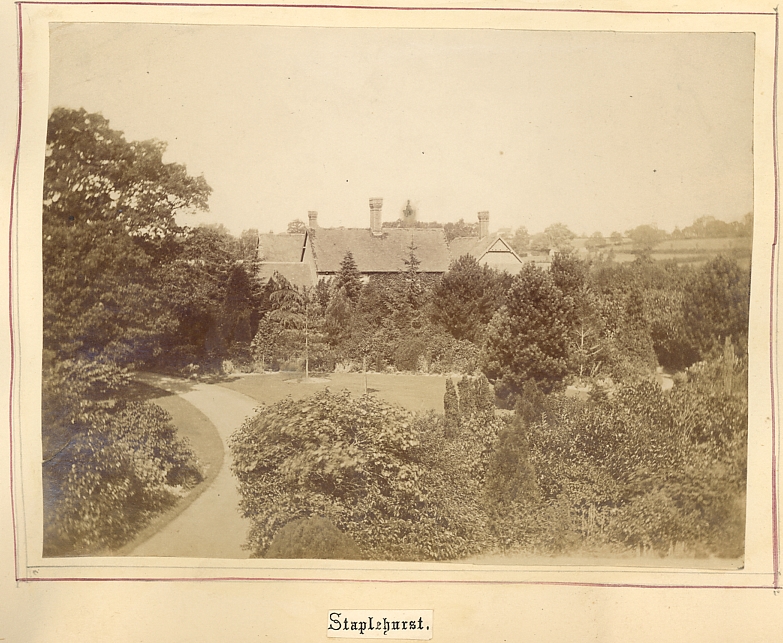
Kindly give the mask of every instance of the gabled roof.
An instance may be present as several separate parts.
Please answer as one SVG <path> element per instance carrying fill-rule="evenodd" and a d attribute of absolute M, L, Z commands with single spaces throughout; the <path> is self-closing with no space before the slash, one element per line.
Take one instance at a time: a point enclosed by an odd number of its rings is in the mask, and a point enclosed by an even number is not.
<path fill-rule="evenodd" d="M 352 254 L 360 273 L 393 273 L 405 270 L 404 260 L 409 258 L 411 241 L 415 247 L 414 254 L 420 262 L 419 271 L 426 273 L 442 273 L 447 271 L 451 260 L 443 229 L 402 229 L 384 228 L 382 235 L 374 236 L 369 229 L 343 228 L 319 228 L 309 232 L 315 264 L 319 274 L 339 272 L 341 261 L 349 250 Z"/>
<path fill-rule="evenodd" d="M 298 262 L 302 260 L 302 253 L 304 248 L 305 238 L 305 234 L 278 234 L 268 233 L 259 235 L 258 259 L 261 261 L 274 262 Z"/>
<path fill-rule="evenodd" d="M 493 233 L 483 238 L 473 237 L 459 237 L 452 240 L 449 244 L 450 253 L 453 260 L 461 256 L 468 254 L 475 257 L 480 260 L 487 252 L 497 252 L 509 254 L 510 263 L 522 262 L 522 260 L 505 240 L 500 235 L 500 233 Z"/>
<path fill-rule="evenodd" d="M 315 285 L 316 279 L 311 264 L 300 262 L 266 262 L 259 265 L 257 276 L 263 285 L 277 272 L 284 277 L 293 285 L 299 287 L 311 287 Z"/>

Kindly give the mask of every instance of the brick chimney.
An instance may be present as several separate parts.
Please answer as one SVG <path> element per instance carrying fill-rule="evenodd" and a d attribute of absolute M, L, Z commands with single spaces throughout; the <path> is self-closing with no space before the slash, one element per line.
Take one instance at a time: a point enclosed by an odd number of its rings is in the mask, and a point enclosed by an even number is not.
<path fill-rule="evenodd" d="M 488 236 L 489 228 L 489 211 L 482 211 L 478 213 L 479 239 L 482 239 Z"/>
<path fill-rule="evenodd" d="M 371 231 L 374 236 L 380 236 L 382 233 L 382 210 L 383 198 L 369 198 L 370 210 L 370 227 Z"/>
<path fill-rule="evenodd" d="M 318 224 L 317 219 L 318 214 L 317 211 L 308 211 L 308 226 L 310 229 L 314 229 L 318 228 Z"/>

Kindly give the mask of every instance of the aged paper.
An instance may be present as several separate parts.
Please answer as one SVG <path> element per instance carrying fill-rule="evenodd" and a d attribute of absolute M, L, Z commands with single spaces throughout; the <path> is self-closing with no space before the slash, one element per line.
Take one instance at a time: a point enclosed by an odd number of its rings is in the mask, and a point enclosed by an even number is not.
<path fill-rule="evenodd" d="M 225 638 L 295 641 L 326 639 L 330 610 L 433 610 L 434 640 L 660 640 L 772 640 L 783 624 L 776 594 L 779 550 L 773 463 L 778 454 L 775 428 L 777 321 L 777 155 L 774 125 L 778 35 L 776 10 L 756 2 L 622 8 L 613 6 L 569 7 L 454 5 L 442 10 L 415 6 L 346 8 L 322 7 L 22 4 L 18 8 L 3 2 L 3 115 L 4 223 L 9 224 L 11 288 L 14 328 L 4 376 L 11 394 L 10 433 L 3 443 L 4 479 L 14 478 L 13 494 L 3 494 L 3 609 L 0 637 L 9 640 L 209 640 Z M 745 550 L 741 570 L 570 564 L 525 566 L 333 561 L 326 562 L 142 557 L 43 558 L 42 553 L 42 498 L 40 465 L 41 347 L 41 190 L 46 129 L 52 91 L 68 96 L 68 72 L 50 79 L 50 44 L 68 29 L 113 42 L 120 55 L 155 66 L 159 61 L 135 34 L 145 29 L 156 51 L 177 50 L 183 38 L 209 39 L 220 31 L 226 43 L 255 29 L 280 43 L 284 55 L 292 56 L 317 33 L 348 29 L 382 38 L 406 52 L 410 30 L 435 30 L 452 38 L 449 45 L 459 47 L 460 36 L 487 38 L 474 46 L 493 42 L 493 33 L 520 31 L 575 35 L 574 46 L 598 34 L 679 34 L 696 42 L 701 34 L 728 34 L 728 43 L 753 41 L 752 159 L 749 176 L 733 177 L 755 215 L 750 329 L 748 490 Z M 476 71 L 465 69 L 465 94 L 444 97 L 440 119 L 449 119 L 449 101 L 476 100 L 469 87 Z M 181 116 L 198 126 L 199 104 L 206 111 L 210 97 L 191 97 Z M 22 33 L 22 125 L 18 149 L 15 124 L 19 111 L 18 34 Z M 346 135 L 346 154 L 361 144 L 384 150 L 385 141 L 353 141 Z M 237 137 L 254 124 L 237 107 Z M 357 66 L 348 58 L 334 73 L 335 84 Z M 700 169 L 724 165 L 718 150 Z M 577 96 L 570 110 L 597 109 Z M 239 75 L 244 60 L 238 51 L 235 64 Z M 284 201 L 275 205 L 288 222 Z M 379 87 L 382 96 L 393 95 L 393 88 Z M 331 225 L 355 225 L 335 217 Z M 295 144 L 281 135 L 278 146 Z M 701 53 L 697 43 L 690 51 L 695 58 Z M 158 117 L 151 106 L 148 121 Z"/>

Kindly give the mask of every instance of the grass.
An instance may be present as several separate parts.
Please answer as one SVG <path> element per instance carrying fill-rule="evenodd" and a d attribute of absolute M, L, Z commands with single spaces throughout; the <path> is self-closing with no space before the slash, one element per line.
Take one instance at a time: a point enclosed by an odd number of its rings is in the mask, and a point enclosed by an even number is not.
<path fill-rule="evenodd" d="M 272 404 L 290 395 L 293 399 L 302 399 L 328 387 L 334 392 L 346 389 L 356 396 L 362 395 L 365 390 L 365 376 L 361 373 L 332 373 L 315 377 L 310 382 L 306 382 L 301 374 L 293 373 L 267 373 L 245 375 L 221 385 L 246 395 L 261 403 Z M 368 392 L 389 403 L 398 405 L 411 411 L 421 411 L 432 410 L 442 413 L 446 376 L 430 375 L 367 373 L 367 386 Z"/>

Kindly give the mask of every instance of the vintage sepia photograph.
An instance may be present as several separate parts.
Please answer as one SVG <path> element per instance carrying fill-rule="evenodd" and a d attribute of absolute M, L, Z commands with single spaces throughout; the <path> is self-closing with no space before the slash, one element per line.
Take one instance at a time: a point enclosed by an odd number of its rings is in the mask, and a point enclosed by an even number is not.
<path fill-rule="evenodd" d="M 750 287 L 754 226 L 754 34 L 279 26 L 74 22 L 49 27 L 49 102 L 42 194 L 43 343 L 41 402 L 42 557 L 92 557 L 450 562 L 492 567 L 567 564 L 736 570 L 745 565 Z"/>

